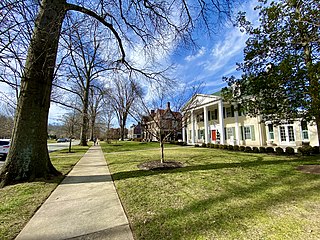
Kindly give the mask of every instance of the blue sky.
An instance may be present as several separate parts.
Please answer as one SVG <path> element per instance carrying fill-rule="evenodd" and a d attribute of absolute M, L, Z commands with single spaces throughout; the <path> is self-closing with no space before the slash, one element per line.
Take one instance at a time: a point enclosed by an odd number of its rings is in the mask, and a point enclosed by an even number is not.
<path fill-rule="evenodd" d="M 177 76 L 183 81 L 189 84 L 195 84 L 204 83 L 203 92 L 209 94 L 222 90 L 220 89 L 227 85 L 222 79 L 223 76 L 230 77 L 231 75 L 240 76 L 242 72 L 236 71 L 237 66 L 236 63 L 243 61 L 243 50 L 245 46 L 245 42 L 248 36 L 230 23 L 226 23 L 225 25 L 220 27 L 212 39 L 202 38 L 196 43 L 200 46 L 196 51 L 188 51 L 175 55 L 172 59 L 178 63 Z M 256 23 L 259 15 L 252 9 L 258 4 L 256 0 L 246 2 L 237 10 L 234 12 L 242 11 L 246 11 L 248 19 Z"/>

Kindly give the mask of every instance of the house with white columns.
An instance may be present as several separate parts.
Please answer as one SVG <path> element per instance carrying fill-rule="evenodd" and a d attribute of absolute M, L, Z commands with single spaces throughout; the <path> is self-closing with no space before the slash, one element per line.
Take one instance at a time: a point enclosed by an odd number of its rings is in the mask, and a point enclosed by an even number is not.
<path fill-rule="evenodd" d="M 282 124 L 275 125 L 270 122 L 262 122 L 260 117 L 251 117 L 242 113 L 238 104 L 231 104 L 223 101 L 222 97 L 217 94 L 208 95 L 206 94 L 196 94 L 186 103 L 182 110 L 185 122 L 183 131 L 183 141 L 190 145 L 206 143 L 224 144 L 231 145 L 258 146 L 264 146 L 268 145 L 273 146 L 301 146 L 304 141 L 309 142 L 313 147 L 318 145 L 316 125 L 299 121 L 287 122 L 284 121 Z"/>

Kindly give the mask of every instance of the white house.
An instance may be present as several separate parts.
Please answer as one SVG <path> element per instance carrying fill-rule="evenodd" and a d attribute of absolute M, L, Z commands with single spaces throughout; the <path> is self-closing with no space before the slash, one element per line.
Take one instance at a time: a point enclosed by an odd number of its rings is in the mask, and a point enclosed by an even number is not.
<path fill-rule="evenodd" d="M 183 131 L 183 140 L 189 144 L 213 143 L 252 146 L 265 146 L 267 145 L 284 147 L 289 146 L 296 147 L 301 146 L 303 142 L 309 142 L 311 146 L 318 146 L 317 129 L 314 124 L 299 121 L 285 122 L 275 125 L 270 122 L 262 122 L 260 117 L 250 117 L 242 113 L 237 111 L 238 107 L 237 105 L 223 102 L 222 96 L 217 95 L 196 94 L 185 105 L 182 110 L 185 122 L 185 128 Z"/>

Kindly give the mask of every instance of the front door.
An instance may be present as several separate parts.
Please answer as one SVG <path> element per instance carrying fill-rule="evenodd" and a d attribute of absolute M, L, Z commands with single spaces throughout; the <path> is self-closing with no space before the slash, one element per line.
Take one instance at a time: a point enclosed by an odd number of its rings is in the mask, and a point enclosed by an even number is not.
<path fill-rule="evenodd" d="M 295 143 L 295 140 L 294 129 L 292 125 L 283 125 L 279 127 L 280 139 L 281 146 L 282 145 L 291 145 Z"/>
<path fill-rule="evenodd" d="M 211 133 L 212 139 L 212 141 L 216 141 L 217 139 L 217 134 L 216 130 L 212 130 L 212 135 Z"/>

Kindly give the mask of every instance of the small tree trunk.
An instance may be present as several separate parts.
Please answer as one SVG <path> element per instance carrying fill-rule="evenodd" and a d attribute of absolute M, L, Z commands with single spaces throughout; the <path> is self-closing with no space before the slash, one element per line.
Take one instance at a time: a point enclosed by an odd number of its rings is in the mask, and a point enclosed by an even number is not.
<path fill-rule="evenodd" d="M 161 159 L 161 163 L 164 163 L 164 144 L 162 140 L 160 142 Z"/>
<path fill-rule="evenodd" d="M 21 86 L 15 118 L 10 151 L 7 160 L 0 173 L 1 183 L 1 187 L 15 182 L 28 181 L 38 178 L 46 178 L 50 175 L 56 175 L 60 173 L 55 169 L 50 160 L 47 147 L 47 133 L 48 115 L 50 104 L 50 99 L 54 70 L 61 27 L 65 14 L 64 6 L 67 0 L 61 0 L 49 1 L 43 0 L 36 20 L 35 27 L 29 48 L 24 71 L 21 81 Z"/>

